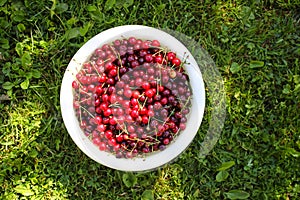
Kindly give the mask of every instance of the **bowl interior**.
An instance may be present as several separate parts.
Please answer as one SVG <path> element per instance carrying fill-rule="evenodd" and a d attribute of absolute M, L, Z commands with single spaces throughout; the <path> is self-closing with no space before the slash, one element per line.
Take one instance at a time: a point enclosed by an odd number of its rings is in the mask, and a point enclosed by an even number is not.
<path fill-rule="evenodd" d="M 113 28 L 100 33 L 92 38 L 79 49 L 70 62 L 65 72 L 62 83 L 60 97 L 61 109 L 64 123 L 71 137 L 78 147 L 88 156 L 97 162 L 109 167 L 112 168 L 124 171 L 143 171 L 153 169 L 161 166 L 171 161 L 184 151 L 192 141 L 196 134 L 203 118 L 205 103 L 205 91 L 202 76 L 196 61 L 186 47 L 174 37 L 160 30 L 146 26 L 132 25 L 126 25 Z M 159 40 L 162 46 L 166 46 L 178 55 L 181 60 L 183 55 L 188 56 L 187 62 L 191 64 L 186 65 L 186 70 L 189 76 L 193 94 L 191 99 L 192 105 L 185 130 L 181 132 L 174 142 L 168 145 L 165 150 L 150 154 L 144 157 L 139 157 L 131 159 L 120 158 L 116 158 L 115 155 L 99 150 L 97 146 L 92 143 L 84 134 L 80 127 L 73 108 L 73 94 L 71 85 L 77 72 L 81 69 L 82 64 L 88 59 L 95 49 L 101 47 L 102 45 L 124 37 L 128 38 L 132 36 L 142 39 Z"/>

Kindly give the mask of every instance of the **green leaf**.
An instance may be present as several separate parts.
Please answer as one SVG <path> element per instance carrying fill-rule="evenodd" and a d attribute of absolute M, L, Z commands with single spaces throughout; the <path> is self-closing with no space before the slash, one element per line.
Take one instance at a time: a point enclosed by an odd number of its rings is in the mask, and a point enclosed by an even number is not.
<path fill-rule="evenodd" d="M 2 71 L 5 76 L 9 76 L 11 71 L 11 63 L 10 62 L 6 62 L 3 67 L 2 70 Z"/>
<path fill-rule="evenodd" d="M 88 12 L 92 12 L 97 11 L 97 7 L 94 5 L 88 5 L 86 8 Z"/>
<path fill-rule="evenodd" d="M 26 67 L 31 64 L 31 57 L 29 52 L 25 52 L 22 56 L 21 58 L 21 62 L 23 67 Z"/>
<path fill-rule="evenodd" d="M 16 45 L 15 49 L 17 53 L 19 56 L 23 55 L 23 47 L 22 43 L 18 42 Z"/>
<path fill-rule="evenodd" d="M 104 9 L 106 11 L 110 11 L 108 10 L 112 9 L 116 2 L 116 0 L 107 0 L 105 4 Z"/>
<path fill-rule="evenodd" d="M 11 145 L 15 143 L 13 141 L 9 141 L 7 142 L 0 142 L 1 145 Z"/>
<path fill-rule="evenodd" d="M 216 180 L 217 182 L 221 182 L 227 179 L 229 175 L 230 174 L 226 171 L 219 171 L 217 175 L 216 176 Z"/>
<path fill-rule="evenodd" d="M 85 36 L 89 29 L 92 25 L 89 21 L 88 23 L 87 23 L 82 27 L 81 27 L 79 31 L 80 31 L 80 35 L 83 36 Z"/>
<path fill-rule="evenodd" d="M 216 170 L 219 171 L 223 171 L 230 168 L 234 165 L 235 165 L 235 162 L 233 161 L 230 161 L 222 163 L 222 165 Z"/>
<path fill-rule="evenodd" d="M 23 185 L 17 185 L 14 189 L 16 192 L 21 194 L 25 196 L 29 196 L 34 195 L 34 192 L 30 189 Z"/>
<path fill-rule="evenodd" d="M 238 63 L 234 62 L 231 64 L 230 70 L 233 74 L 238 73 L 236 72 L 240 71 L 241 67 Z"/>
<path fill-rule="evenodd" d="M 17 25 L 17 28 L 19 32 L 22 32 L 26 30 L 26 28 L 24 24 L 21 23 Z"/>
<path fill-rule="evenodd" d="M 288 84 L 286 84 L 283 89 L 282 92 L 284 94 L 290 94 L 291 92 L 291 86 Z"/>
<path fill-rule="evenodd" d="M 132 4 L 133 6 L 134 0 L 116 0 L 116 5 L 115 6 L 119 8 L 123 7 L 127 8 L 131 6 Z"/>
<path fill-rule="evenodd" d="M 60 14 L 68 10 L 68 4 L 64 3 L 58 3 L 55 8 L 55 12 L 58 14 Z"/>
<path fill-rule="evenodd" d="M 1 40 L 0 38 L 0 43 L 2 48 L 5 49 L 9 49 L 10 48 L 9 44 L 9 40 L 8 40 L 4 38 L 2 38 Z"/>
<path fill-rule="evenodd" d="M 27 79 L 20 84 L 20 85 L 23 90 L 24 90 L 28 89 L 29 85 L 29 79 Z"/>
<path fill-rule="evenodd" d="M 54 14 L 55 14 L 54 10 L 56 9 L 56 0 L 51 0 L 53 3 L 50 10 L 50 14 L 51 20 Z"/>
<path fill-rule="evenodd" d="M 41 72 L 38 70 L 34 69 L 30 72 L 32 72 L 32 77 L 36 78 L 40 78 L 41 76 Z"/>
<path fill-rule="evenodd" d="M 72 27 L 74 25 L 78 22 L 78 19 L 74 17 L 70 18 L 68 21 L 67 19 L 67 23 L 68 27 Z"/>
<path fill-rule="evenodd" d="M 124 183 L 126 187 L 130 187 L 134 186 L 137 182 L 137 179 L 135 175 L 131 173 L 125 173 L 125 175 L 124 173 L 122 177 L 123 183 Z"/>
<path fill-rule="evenodd" d="M 67 30 L 65 34 L 66 39 L 69 40 L 77 37 L 80 36 L 80 28 L 74 28 Z"/>
<path fill-rule="evenodd" d="M 14 84 L 10 82 L 5 82 L 4 84 L 3 82 L 2 88 L 6 90 L 9 90 L 13 88 L 14 86 Z"/>
<path fill-rule="evenodd" d="M 293 80 L 295 84 L 299 84 L 300 82 L 300 75 L 294 75 L 293 78 Z"/>
<path fill-rule="evenodd" d="M 55 147 L 58 152 L 59 150 L 61 141 L 58 139 L 56 139 L 55 142 Z"/>
<path fill-rule="evenodd" d="M 154 200 L 154 196 L 152 190 L 145 190 L 142 194 L 141 199 L 144 200 Z"/>
<path fill-rule="evenodd" d="M 232 190 L 228 192 L 226 193 L 225 193 L 227 197 L 227 198 L 232 199 L 247 199 L 250 195 L 250 194 L 244 191 L 240 190 Z"/>
<path fill-rule="evenodd" d="M 31 79 L 32 77 L 32 72 L 27 72 L 26 71 L 25 76 L 27 79 Z"/>
<path fill-rule="evenodd" d="M 193 194 L 193 197 L 196 198 L 198 198 L 200 194 L 200 190 L 198 189 L 197 188 Z"/>
<path fill-rule="evenodd" d="M 19 11 L 11 18 L 16 22 L 21 22 L 25 20 L 25 13 L 24 13 L 20 11 Z"/>
<path fill-rule="evenodd" d="M 38 156 L 38 152 L 36 150 L 32 150 L 29 154 L 30 157 L 34 158 Z"/>
<path fill-rule="evenodd" d="M 259 68 L 264 66 L 264 62 L 262 61 L 250 61 L 250 68 Z"/>
<path fill-rule="evenodd" d="M 0 0 L 0 6 L 3 6 L 7 1 L 8 0 Z"/>
<path fill-rule="evenodd" d="M 251 51 L 254 47 L 255 49 L 255 44 L 254 44 L 250 42 L 248 43 L 247 44 L 247 49 L 248 47 Z"/>
<path fill-rule="evenodd" d="M 298 158 L 296 157 L 300 157 L 300 152 L 299 152 L 293 148 L 288 148 L 284 151 L 286 151 L 286 153 L 291 154 L 289 155 L 293 155 L 291 156 Z"/>
<path fill-rule="evenodd" d="M 299 84 L 295 86 L 294 91 L 295 92 L 299 92 L 300 90 L 300 84 Z"/>

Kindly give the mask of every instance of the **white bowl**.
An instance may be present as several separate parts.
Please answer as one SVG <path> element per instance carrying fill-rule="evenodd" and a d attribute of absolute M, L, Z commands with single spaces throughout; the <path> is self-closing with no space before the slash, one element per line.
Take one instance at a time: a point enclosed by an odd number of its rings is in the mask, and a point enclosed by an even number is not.
<path fill-rule="evenodd" d="M 60 96 L 60 101 L 63 120 L 69 134 L 78 147 L 88 156 L 92 159 L 101 164 L 114 169 L 125 171 L 144 171 L 154 169 L 163 165 L 171 161 L 181 154 L 188 146 L 192 141 L 197 133 L 203 117 L 205 104 L 205 93 L 204 84 L 200 70 L 194 58 L 186 47 L 174 37 L 163 31 L 151 27 L 136 25 L 127 25 L 109 29 L 100 33 L 92 38 L 79 49 L 70 62 L 65 72 L 62 82 Z M 173 142 L 168 145 L 166 149 L 157 153 L 149 154 L 142 158 L 138 157 L 132 159 L 120 158 L 116 158 L 115 155 L 100 150 L 86 137 L 81 129 L 73 108 L 73 102 L 72 83 L 74 79 L 74 75 L 79 71 L 83 63 L 86 62 L 95 49 L 100 47 L 104 44 L 109 43 L 115 40 L 123 37 L 128 38 L 132 36 L 142 39 L 159 40 L 162 46 L 166 46 L 174 52 L 176 52 L 177 56 L 182 59 L 184 54 L 189 56 L 186 62 L 191 63 L 185 68 L 189 76 L 193 94 L 192 99 L 192 107 L 188 119 L 185 130 L 180 133 Z"/>

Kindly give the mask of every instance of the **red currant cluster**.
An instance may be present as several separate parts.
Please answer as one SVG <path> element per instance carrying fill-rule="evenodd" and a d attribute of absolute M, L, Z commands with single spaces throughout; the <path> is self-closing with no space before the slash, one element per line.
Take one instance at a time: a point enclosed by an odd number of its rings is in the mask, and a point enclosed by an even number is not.
<path fill-rule="evenodd" d="M 95 50 L 88 62 L 84 63 L 82 68 L 76 75 L 76 79 L 72 84 L 74 91 L 74 100 L 73 105 L 81 127 L 84 132 L 100 150 L 114 153 L 117 158 L 131 158 L 138 155 L 165 149 L 166 145 L 168 145 L 180 131 L 186 129 L 187 116 L 191 102 L 191 91 L 188 81 L 189 78 L 183 67 L 184 62 L 179 59 L 176 54 L 160 46 L 160 42 L 156 40 L 151 41 L 147 40 L 143 41 L 134 37 L 128 39 L 116 40 L 111 44 L 106 44 Z"/>

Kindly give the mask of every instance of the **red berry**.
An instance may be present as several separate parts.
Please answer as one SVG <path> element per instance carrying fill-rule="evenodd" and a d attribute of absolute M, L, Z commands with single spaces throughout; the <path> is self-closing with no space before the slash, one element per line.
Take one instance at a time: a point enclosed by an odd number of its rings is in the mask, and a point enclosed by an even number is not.
<path fill-rule="evenodd" d="M 147 114 L 148 112 L 148 111 L 146 107 L 144 107 L 140 109 L 140 114 L 143 115 Z"/>
<path fill-rule="evenodd" d="M 106 144 L 103 142 L 102 141 L 99 145 L 99 149 L 102 151 L 105 151 L 106 149 Z"/>
<path fill-rule="evenodd" d="M 160 55 L 155 56 L 155 62 L 161 64 L 163 63 L 163 59 L 162 55 L 158 54 Z"/>
<path fill-rule="evenodd" d="M 78 89 L 79 87 L 79 83 L 78 85 L 77 81 L 73 81 L 72 83 L 72 87 L 75 89 Z"/>
<path fill-rule="evenodd" d="M 152 89 L 148 89 L 147 91 L 146 89 L 145 95 L 149 98 L 153 97 L 155 93 L 154 93 Z"/>
<path fill-rule="evenodd" d="M 136 98 L 132 98 L 130 101 L 131 105 L 133 106 L 138 105 L 138 100 Z"/>
<path fill-rule="evenodd" d="M 153 117 L 155 114 L 156 113 L 152 110 L 148 110 L 148 115 L 149 117 Z"/>
<path fill-rule="evenodd" d="M 109 121 L 110 124 L 112 125 L 116 125 L 117 123 L 116 118 L 113 116 L 112 116 Z"/>
<path fill-rule="evenodd" d="M 184 123 L 180 123 L 179 127 L 181 130 L 185 130 L 186 126 Z"/>
<path fill-rule="evenodd" d="M 102 83 L 106 82 L 107 78 L 106 74 L 104 72 L 98 79 L 99 82 Z"/>
<path fill-rule="evenodd" d="M 148 117 L 144 115 L 143 117 L 142 115 L 142 123 L 147 124 L 149 119 L 148 118 Z"/>
<path fill-rule="evenodd" d="M 136 132 L 135 131 L 135 130 L 134 126 L 131 125 L 127 127 L 127 131 L 130 133 Z"/>
<path fill-rule="evenodd" d="M 138 90 L 134 90 L 132 93 L 132 97 L 136 99 L 138 99 L 140 95 L 140 92 Z"/>
<path fill-rule="evenodd" d="M 109 108 L 107 108 L 107 109 L 103 111 L 104 116 L 108 117 L 109 116 L 112 114 L 112 110 Z"/>
<path fill-rule="evenodd" d="M 135 85 L 138 87 L 142 86 L 143 82 L 142 78 L 137 78 L 135 81 Z"/>
<path fill-rule="evenodd" d="M 147 49 L 150 47 L 150 41 L 144 41 L 142 44 L 142 48 Z"/>
<path fill-rule="evenodd" d="M 138 110 L 132 110 L 130 114 L 133 118 L 137 118 L 139 115 L 139 114 Z"/>
<path fill-rule="evenodd" d="M 100 116 L 96 116 L 95 119 L 96 124 L 100 125 L 102 122 L 102 118 Z"/>
<path fill-rule="evenodd" d="M 136 38 L 134 37 L 130 37 L 128 40 L 128 41 L 131 45 L 135 45 L 137 42 Z"/>
<path fill-rule="evenodd" d="M 150 87 L 151 87 L 149 82 L 146 82 L 142 83 L 142 88 L 146 90 L 150 89 Z"/>
<path fill-rule="evenodd" d="M 164 145 L 168 145 L 170 141 L 168 140 L 170 139 L 166 138 L 163 140 Z"/>
<path fill-rule="evenodd" d="M 167 54 L 167 58 L 170 62 L 171 61 L 176 57 L 176 54 L 173 52 L 168 52 Z"/>
<path fill-rule="evenodd" d="M 111 139 L 113 136 L 113 132 L 110 130 L 106 130 L 104 134 L 106 135 L 104 136 L 108 139 Z"/>
<path fill-rule="evenodd" d="M 97 130 L 100 132 L 104 132 L 106 130 L 106 126 L 104 124 L 100 124 L 97 126 Z"/>
<path fill-rule="evenodd" d="M 145 56 L 145 60 L 147 63 L 151 63 L 153 61 L 153 57 L 152 54 L 146 54 Z"/>
<path fill-rule="evenodd" d="M 181 62 L 179 58 L 176 57 L 172 59 L 172 64 L 176 66 L 180 66 Z"/>
<path fill-rule="evenodd" d="M 96 86 L 95 91 L 95 92 L 97 95 L 101 95 L 103 92 L 103 90 L 101 86 L 100 85 Z"/>
<path fill-rule="evenodd" d="M 153 40 L 151 44 L 151 46 L 158 47 L 160 47 L 160 42 L 157 40 Z"/>
<path fill-rule="evenodd" d="M 121 143 L 123 140 L 123 135 L 117 135 L 116 138 L 117 142 Z"/>
<path fill-rule="evenodd" d="M 130 89 L 126 89 L 124 92 L 124 96 L 128 98 L 130 98 L 132 95 L 132 90 Z"/>
<path fill-rule="evenodd" d="M 101 143 L 101 139 L 98 137 L 96 137 L 92 139 L 92 141 L 95 145 L 99 145 Z"/>

